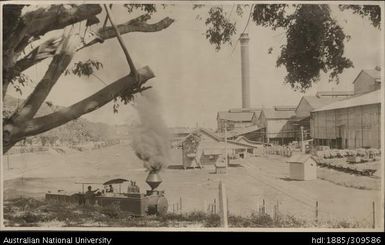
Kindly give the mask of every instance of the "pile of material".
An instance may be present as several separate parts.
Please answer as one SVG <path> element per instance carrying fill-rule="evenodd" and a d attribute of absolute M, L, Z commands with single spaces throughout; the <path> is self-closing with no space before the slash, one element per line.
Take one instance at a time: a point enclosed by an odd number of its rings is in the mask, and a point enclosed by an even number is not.
<path fill-rule="evenodd" d="M 347 161 L 353 163 L 360 163 L 364 162 L 380 160 L 381 158 L 380 151 L 379 149 L 369 148 L 371 149 L 367 149 L 359 148 L 361 149 L 353 150 L 339 150 L 335 149 L 329 150 L 325 150 L 317 151 L 315 154 L 318 158 L 327 159 L 343 158 L 347 158 Z"/>
<path fill-rule="evenodd" d="M 372 162 L 374 161 L 357 164 L 352 164 L 348 162 L 346 158 L 327 159 L 318 157 L 313 157 L 316 161 L 318 166 L 323 167 L 324 167 L 356 175 L 371 176 L 376 172 L 379 167 L 379 162 Z"/>

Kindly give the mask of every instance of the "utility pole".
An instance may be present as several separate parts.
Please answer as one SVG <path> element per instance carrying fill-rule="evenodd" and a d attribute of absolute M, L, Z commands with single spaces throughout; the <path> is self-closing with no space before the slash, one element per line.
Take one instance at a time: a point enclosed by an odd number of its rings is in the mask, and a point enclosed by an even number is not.
<path fill-rule="evenodd" d="M 228 167 L 228 156 L 227 141 L 227 124 L 225 120 L 225 154 L 226 168 Z"/>
<path fill-rule="evenodd" d="M 305 152 L 304 137 L 303 126 L 300 126 L 301 134 L 301 152 L 305 153 L 303 152 Z"/>

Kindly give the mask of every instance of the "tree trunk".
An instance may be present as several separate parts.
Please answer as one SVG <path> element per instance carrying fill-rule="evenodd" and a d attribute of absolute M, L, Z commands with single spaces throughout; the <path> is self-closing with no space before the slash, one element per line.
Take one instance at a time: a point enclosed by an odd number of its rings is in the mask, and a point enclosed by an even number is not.
<path fill-rule="evenodd" d="M 49 31 L 70 28 L 73 24 L 96 17 L 101 11 L 100 4 L 85 4 L 83 5 L 51 5 L 47 8 L 40 8 L 23 15 L 18 23 L 4 39 L 3 52 L 3 100 L 6 94 L 9 84 L 25 70 L 47 58 L 53 58 L 43 78 L 23 104 L 11 117 L 3 120 L 3 152 L 6 152 L 19 141 L 26 137 L 42 133 L 64 124 L 85 114 L 95 110 L 106 104 L 123 93 L 127 95 L 133 95 L 148 88 L 140 87 L 147 81 L 155 76 L 148 67 L 137 70 L 140 76 L 128 75 L 112 83 L 93 95 L 69 107 L 42 117 L 33 118 L 47 97 L 52 88 L 65 70 L 70 62 L 74 53 L 79 50 L 108 39 L 116 37 L 116 31 L 111 27 L 100 28 L 96 33 L 89 31 L 82 42 L 75 42 L 70 34 L 59 37 L 52 38 L 41 43 L 25 56 L 21 58 L 22 51 L 30 44 L 42 37 Z M 163 30 L 172 24 L 174 20 L 167 17 L 156 23 L 151 24 L 145 23 L 151 16 L 146 14 L 116 26 L 120 34 L 132 32 L 155 32 Z"/>
<path fill-rule="evenodd" d="M 15 122 L 11 120 L 6 120 L 3 125 L 3 153 L 6 152 L 19 141 L 26 137 L 42 133 L 62 125 L 83 115 L 93 111 L 103 106 L 125 91 L 132 94 L 138 92 L 138 88 L 148 80 L 155 76 L 149 67 L 145 67 L 137 71 L 142 79 L 140 84 L 137 83 L 136 77 L 132 74 L 126 76 L 114 82 L 87 98 L 69 107 L 65 108 L 53 113 L 26 121 Z"/>

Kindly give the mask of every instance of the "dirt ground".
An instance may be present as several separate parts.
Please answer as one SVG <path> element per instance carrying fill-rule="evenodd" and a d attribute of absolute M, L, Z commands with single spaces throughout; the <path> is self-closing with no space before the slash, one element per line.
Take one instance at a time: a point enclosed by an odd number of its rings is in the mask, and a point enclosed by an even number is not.
<path fill-rule="evenodd" d="M 215 175 L 213 166 L 206 166 L 202 169 L 183 169 L 178 156 L 180 152 L 174 150 L 174 157 L 167 168 L 160 174 L 163 181 L 159 188 L 166 191 L 166 195 L 169 201 L 169 211 L 172 211 L 173 204 L 182 199 L 182 211 L 201 211 L 206 210 L 209 204 L 218 201 L 218 185 L 221 180 L 225 184 L 228 197 L 229 212 L 233 214 L 246 216 L 262 207 L 264 201 L 267 212 L 273 214 L 273 208 L 276 204 L 280 213 L 291 215 L 314 222 L 316 215 L 316 203 L 318 200 L 318 220 L 333 220 L 355 222 L 360 222 L 369 228 L 372 224 L 372 203 L 375 202 L 377 227 L 383 224 L 383 207 L 380 190 L 367 190 L 347 187 L 321 179 L 309 181 L 293 181 L 288 178 L 289 169 L 285 158 L 276 156 L 258 157 L 232 161 L 232 165 L 224 175 Z M 43 200 L 45 193 L 49 191 L 64 190 L 70 192 L 79 192 L 83 187 L 76 182 L 87 182 L 102 183 L 113 178 L 124 178 L 136 181 L 143 193 L 148 187 L 144 180 L 147 175 L 142 163 L 132 151 L 129 145 L 118 145 L 91 151 L 59 153 L 53 151 L 42 153 L 28 153 L 16 155 L 5 156 L 3 160 L 4 176 L 4 199 L 10 199 L 20 197 L 32 197 Z M 361 181 L 359 177 L 339 172 L 341 178 L 356 178 Z M 323 176 L 327 175 L 323 169 Z"/>

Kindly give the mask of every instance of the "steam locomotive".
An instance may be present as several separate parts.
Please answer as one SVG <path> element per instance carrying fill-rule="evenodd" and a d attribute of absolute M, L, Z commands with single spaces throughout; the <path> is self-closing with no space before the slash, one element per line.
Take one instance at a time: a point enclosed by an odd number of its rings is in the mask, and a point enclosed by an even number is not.
<path fill-rule="evenodd" d="M 113 179 L 103 183 L 105 190 L 101 191 L 92 191 L 91 186 L 88 186 L 88 191 L 84 192 L 84 185 L 89 183 L 81 183 L 83 187 L 82 192 L 71 194 L 67 194 L 62 192 L 52 193 L 46 193 L 45 197 L 47 201 L 75 203 L 79 205 L 97 205 L 106 207 L 113 206 L 119 207 L 122 211 L 126 211 L 130 215 L 135 216 L 158 215 L 163 215 L 167 213 L 168 207 L 168 202 L 163 191 L 156 190 L 156 189 L 162 181 L 157 171 L 151 171 L 147 177 L 146 182 L 151 188 L 151 190 L 147 190 L 146 193 L 141 193 L 135 182 L 130 181 L 131 185 L 128 186 L 127 192 L 121 192 L 120 187 L 118 192 L 114 192 L 111 187 L 116 184 L 120 185 L 129 180 L 123 179 Z"/>

